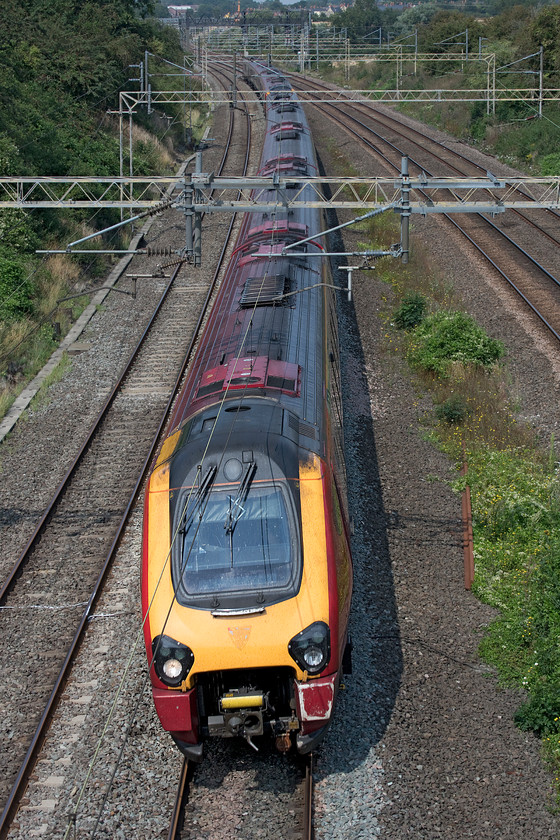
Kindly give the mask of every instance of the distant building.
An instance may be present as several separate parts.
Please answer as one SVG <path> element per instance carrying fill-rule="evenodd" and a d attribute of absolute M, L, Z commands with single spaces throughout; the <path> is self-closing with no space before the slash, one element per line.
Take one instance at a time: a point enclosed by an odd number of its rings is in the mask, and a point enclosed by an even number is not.
<path fill-rule="evenodd" d="M 169 5 L 168 8 L 169 14 L 173 17 L 179 17 L 184 15 L 188 12 L 193 10 L 193 6 L 189 5 Z"/>
<path fill-rule="evenodd" d="M 341 3 L 343 4 L 329 4 L 328 6 L 320 7 L 315 7 L 312 14 L 317 16 L 322 15 L 329 17 L 337 13 L 345 11 L 347 8 L 347 4 Z"/>

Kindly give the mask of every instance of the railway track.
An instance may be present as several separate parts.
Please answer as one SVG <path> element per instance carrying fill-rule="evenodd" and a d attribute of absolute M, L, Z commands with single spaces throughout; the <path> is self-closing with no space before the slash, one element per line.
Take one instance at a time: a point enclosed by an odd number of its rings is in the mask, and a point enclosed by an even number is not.
<path fill-rule="evenodd" d="M 506 282 L 510 290 L 525 303 L 554 339 L 559 340 L 560 332 L 560 239 L 557 233 L 560 215 L 554 212 L 539 212 L 539 223 L 529 212 L 515 212 L 498 221 L 493 221 L 481 214 L 464 216 L 460 222 L 453 216 L 445 215 L 446 220 Z M 463 154 L 423 136 L 415 129 L 367 106 L 348 105 L 343 107 L 330 105 L 314 105 L 352 136 L 389 171 L 400 172 L 400 158 L 406 154 L 409 158 L 411 174 L 468 176 L 480 173 L 484 168 Z M 326 86 L 315 81 L 306 80 L 305 85 L 326 90 Z M 296 77 L 291 76 L 296 90 L 303 83 Z"/>
<path fill-rule="evenodd" d="M 246 840 L 264 836 L 262 816 L 266 811 L 269 830 L 279 837 L 289 836 L 295 840 L 314 840 L 313 807 L 313 776 L 314 758 L 312 754 L 304 761 L 297 762 L 281 768 L 278 775 L 278 764 L 283 760 L 277 755 L 273 755 L 258 766 L 257 774 L 254 773 L 255 757 L 250 754 L 247 763 L 232 750 L 229 756 L 233 771 L 226 775 L 216 790 L 216 798 L 221 801 L 214 803 L 214 796 L 208 796 L 207 778 L 209 770 L 203 766 L 200 773 L 186 759 L 182 765 L 167 836 L 167 840 L 192 840 L 199 837 L 205 818 L 212 827 L 211 838 L 222 838 L 220 815 L 228 820 L 223 837 L 242 837 Z M 271 785 L 255 784 L 255 777 L 263 766 L 274 779 Z M 283 775 L 284 779 L 280 790 L 274 791 Z"/>
<path fill-rule="evenodd" d="M 6 677 L 0 690 L 0 706 L 4 713 L 1 792 L 4 808 L 0 822 L 0 836 L 5 836 L 16 810 L 96 604 L 130 512 L 157 447 L 157 442 L 213 298 L 234 222 L 233 218 L 211 282 L 204 285 L 179 265 L 172 274 L 155 312 L 85 441 L 24 548 L 1 586 L 0 631 L 3 635 L 2 666 Z M 224 168 L 233 151 L 239 157 L 239 136 L 233 144 L 235 128 L 241 118 L 246 134 L 245 169 L 248 164 L 251 140 L 250 118 L 231 110 L 229 132 L 220 169 Z M 231 164 L 233 171 L 239 171 L 240 161 Z"/>
<path fill-rule="evenodd" d="M 213 793 L 218 801 L 217 806 L 218 812 L 225 807 L 229 812 L 223 816 L 227 821 L 227 837 L 236 836 L 236 830 L 232 831 L 230 807 L 232 799 L 236 798 L 235 809 L 239 821 L 237 829 L 244 838 L 258 837 L 262 832 L 262 814 L 266 812 L 268 824 L 286 827 L 278 829 L 280 836 L 284 836 L 286 829 L 294 840 L 311 840 L 314 836 L 313 813 L 313 754 L 305 760 L 288 761 L 282 766 L 283 759 L 273 750 L 266 746 L 264 759 L 267 777 L 279 775 L 290 794 L 278 795 L 274 782 L 268 787 L 254 784 L 254 768 L 256 757 L 244 743 L 227 745 L 223 741 L 209 747 L 209 755 L 201 768 L 185 760 L 182 765 L 168 833 L 168 840 L 185 840 L 199 837 L 202 820 L 207 819 L 212 826 L 212 836 L 219 837 L 221 821 L 208 802 L 206 778 L 224 778 Z M 230 86 L 234 79 L 232 69 L 223 62 L 209 63 L 209 70 L 224 85 Z M 221 772 L 220 763 L 223 759 L 224 748 L 231 746 L 233 768 L 240 767 L 234 773 L 234 793 L 231 794 L 232 774 Z M 240 784 L 240 777 L 246 777 L 246 782 Z M 225 760 L 229 765 L 229 750 Z"/>

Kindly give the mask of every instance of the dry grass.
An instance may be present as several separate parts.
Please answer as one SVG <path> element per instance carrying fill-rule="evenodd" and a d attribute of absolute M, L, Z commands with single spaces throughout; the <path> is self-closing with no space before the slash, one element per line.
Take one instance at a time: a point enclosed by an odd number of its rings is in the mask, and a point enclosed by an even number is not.
<path fill-rule="evenodd" d="M 75 285 L 80 275 L 80 268 L 72 258 L 61 254 L 49 256 L 45 261 L 44 270 L 38 274 L 37 289 L 37 310 L 40 317 L 49 314 L 56 306 L 59 299 L 65 295 L 67 290 Z"/>
<path fill-rule="evenodd" d="M 168 167 L 174 165 L 175 159 L 166 145 L 152 134 L 142 127 L 133 124 L 132 132 L 133 146 L 137 144 L 142 144 L 151 146 L 161 161 L 161 167 Z"/>
<path fill-rule="evenodd" d="M 467 411 L 464 421 L 456 424 L 440 421 L 437 427 L 437 433 L 445 448 L 457 457 L 463 444 L 469 449 L 475 449 L 481 441 L 495 450 L 535 447 L 535 434 L 530 428 L 516 419 L 515 408 L 509 395 L 505 372 L 498 364 L 489 369 L 454 363 L 447 379 L 432 377 L 429 384 L 436 404 L 441 405 L 454 398 L 459 398 Z"/>
<path fill-rule="evenodd" d="M 53 322 L 59 323 L 62 334 L 66 332 L 75 316 L 75 301 L 67 308 L 57 307 L 58 300 L 65 295 L 70 288 L 75 288 L 80 276 L 81 270 L 79 266 L 71 257 L 63 255 L 52 255 L 44 260 L 34 275 L 35 291 L 35 316 L 13 321 L 0 322 L 0 417 L 4 416 L 16 397 L 27 383 L 40 369 L 56 346 Z"/>
<path fill-rule="evenodd" d="M 21 363 L 13 361 L 15 348 L 23 347 L 26 338 L 31 332 L 34 326 L 31 320 L 24 319 L 13 323 L 0 323 L 0 369 L 4 374 L 0 379 L 0 419 L 4 416 L 23 387 L 21 367 Z"/>

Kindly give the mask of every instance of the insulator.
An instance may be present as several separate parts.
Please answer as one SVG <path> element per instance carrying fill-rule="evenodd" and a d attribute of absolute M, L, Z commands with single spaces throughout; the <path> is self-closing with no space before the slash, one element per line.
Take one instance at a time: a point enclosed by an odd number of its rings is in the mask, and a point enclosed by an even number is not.
<path fill-rule="evenodd" d="M 162 271 L 182 264 L 187 261 L 185 257 L 181 257 L 163 264 L 160 267 Z"/>
<path fill-rule="evenodd" d="M 146 215 L 151 216 L 155 215 L 169 208 L 173 204 L 173 200 L 167 200 L 169 201 L 162 202 L 153 208 L 147 211 Z"/>
<path fill-rule="evenodd" d="M 175 253 L 171 248 L 167 247 L 155 246 L 148 246 L 146 249 L 146 256 L 162 256 L 166 257 L 171 256 Z"/>

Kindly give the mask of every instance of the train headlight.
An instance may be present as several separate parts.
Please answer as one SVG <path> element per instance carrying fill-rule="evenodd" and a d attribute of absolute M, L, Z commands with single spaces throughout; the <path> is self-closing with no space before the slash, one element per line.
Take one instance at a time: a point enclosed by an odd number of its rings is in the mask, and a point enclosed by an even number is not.
<path fill-rule="evenodd" d="M 184 681 L 191 669 L 194 662 L 194 655 L 189 647 L 166 636 L 162 635 L 154 638 L 152 642 L 153 662 L 157 676 L 162 682 L 171 687 L 178 687 Z"/>
<path fill-rule="evenodd" d="M 315 622 L 291 639 L 288 645 L 289 653 L 302 670 L 306 671 L 310 674 L 317 674 L 324 670 L 330 659 L 330 630 L 325 622 Z"/>

